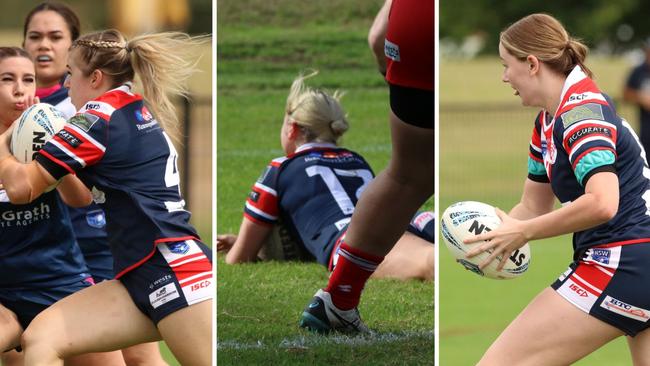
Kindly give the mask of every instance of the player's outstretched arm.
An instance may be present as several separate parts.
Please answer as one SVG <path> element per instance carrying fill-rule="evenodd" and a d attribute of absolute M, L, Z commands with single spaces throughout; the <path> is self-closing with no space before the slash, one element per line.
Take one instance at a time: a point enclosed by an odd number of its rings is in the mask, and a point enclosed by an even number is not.
<path fill-rule="evenodd" d="M 57 189 L 62 199 L 68 206 L 75 207 L 84 207 L 90 205 L 92 202 L 92 195 L 90 191 L 76 176 L 70 174 L 65 176 L 57 187 Z"/>
<path fill-rule="evenodd" d="M 258 253 L 272 229 L 272 227 L 263 225 L 256 223 L 249 219 L 244 217 L 237 237 L 234 243 L 228 252 L 226 259 L 226 263 L 231 264 L 255 261 Z"/>

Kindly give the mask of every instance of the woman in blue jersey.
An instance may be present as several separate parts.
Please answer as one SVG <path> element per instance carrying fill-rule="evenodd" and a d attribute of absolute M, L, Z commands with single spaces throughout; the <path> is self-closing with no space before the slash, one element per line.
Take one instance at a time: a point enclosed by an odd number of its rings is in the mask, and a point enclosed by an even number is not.
<path fill-rule="evenodd" d="M 30 55 L 36 66 L 36 94 L 43 103 L 52 104 L 69 119 L 75 114 L 76 109 L 68 95 L 68 90 L 62 85 L 67 74 L 66 66 L 70 45 L 80 36 L 80 22 L 74 11 L 65 4 L 53 2 L 44 2 L 33 8 L 26 16 L 23 33 L 23 46 Z M 75 237 L 80 247 L 89 270 L 96 283 L 114 278 L 113 261 L 107 239 L 105 213 L 99 205 L 92 203 L 87 206 L 78 208 L 68 207 Z M 122 351 L 127 366 L 146 365 L 151 366 L 166 365 L 160 354 L 157 342 L 128 347 Z"/>
<path fill-rule="evenodd" d="M 355 204 L 365 188 L 374 176 L 370 167 L 360 155 L 338 146 L 338 141 L 348 128 L 348 122 L 339 101 L 340 94 L 336 92 L 333 96 L 304 85 L 304 80 L 312 75 L 300 76 L 293 82 L 286 104 L 286 110 L 280 134 L 280 141 L 286 156 L 274 159 L 254 185 L 246 202 L 244 215 L 238 236 L 230 234 L 218 236 L 217 250 L 227 251 L 226 263 L 235 263 L 251 261 L 256 259 L 274 225 L 280 222 L 298 242 L 296 251 L 306 250 L 313 259 L 333 270 L 340 253 L 339 245 L 346 232 Z M 410 228 L 426 237 L 428 224 L 429 236 L 428 241 L 410 233 L 404 234 L 375 273 L 375 277 L 412 278 L 432 280 L 434 272 L 433 214 L 429 212 L 418 216 Z"/>
<path fill-rule="evenodd" d="M 92 281 L 81 252 L 74 238 L 68 213 L 63 202 L 76 206 L 87 205 L 91 198 L 90 193 L 76 177 L 70 175 L 54 190 L 45 193 L 31 203 L 16 205 L 9 202 L 8 192 L 0 185 L 0 350 L 7 351 L 20 345 L 20 338 L 23 331 L 39 313 L 58 300 L 91 285 Z M 25 51 L 14 47 L 0 47 L 0 132 L 6 131 L 28 106 L 38 100 L 34 97 L 36 82 L 34 65 Z M 68 359 L 67 363 L 73 365 L 124 365 L 120 354 L 89 354 Z M 3 365 L 22 364 L 17 351 L 3 352 Z"/>
<path fill-rule="evenodd" d="M 1 134 L 0 153 L 0 179 L 17 191 L 12 202 L 28 202 L 42 193 L 45 187 L 74 172 L 92 191 L 94 200 L 106 210 L 108 237 L 114 259 L 115 280 L 104 281 L 58 303 L 39 316 L 24 333 L 25 365 L 62 365 L 62 357 L 99 350 L 112 350 L 139 343 L 164 340 L 182 365 L 210 365 L 212 358 L 212 300 L 214 292 L 210 249 L 200 242 L 197 233 L 189 223 L 190 213 L 184 209 L 184 202 L 180 194 L 178 171 L 176 165 L 177 154 L 165 129 L 175 127 L 178 123 L 173 104 L 166 93 L 184 94 L 186 80 L 194 71 L 193 51 L 205 43 L 205 38 L 193 38 L 181 33 L 163 33 L 140 36 L 128 41 L 118 31 L 108 30 L 83 36 L 73 42 L 67 62 L 69 75 L 65 85 L 78 112 L 54 138 L 46 143 L 32 164 L 19 164 L 8 152 L 9 133 Z M 136 75 L 141 80 L 144 96 L 133 93 L 131 89 Z M 50 336 L 58 329 L 66 329 L 55 337 Z M 28 184 L 17 185 L 22 180 Z"/>
<path fill-rule="evenodd" d="M 524 105 L 542 108 L 535 122 L 530 147 L 528 173 L 521 200 L 508 214 L 496 210 L 503 223 L 498 229 L 471 238 L 465 243 L 477 243 L 468 256 L 491 250 L 491 255 L 481 266 L 500 258 L 500 267 L 512 252 L 529 241 L 573 233 L 574 261 L 552 286 L 542 291 L 504 331 L 483 356 L 479 365 L 564 365 L 573 363 L 615 338 L 626 334 L 634 365 L 647 365 L 650 360 L 650 293 L 646 290 L 650 279 L 650 204 L 647 200 L 650 190 L 650 171 L 638 139 L 626 121 L 617 116 L 611 101 L 598 88 L 591 78 L 591 72 L 584 64 L 588 48 L 567 34 L 560 22 L 547 14 L 534 14 L 523 18 L 505 29 L 500 35 L 499 52 L 504 68 L 502 80 L 511 86 Z M 563 205 L 554 210 L 554 196 Z"/>

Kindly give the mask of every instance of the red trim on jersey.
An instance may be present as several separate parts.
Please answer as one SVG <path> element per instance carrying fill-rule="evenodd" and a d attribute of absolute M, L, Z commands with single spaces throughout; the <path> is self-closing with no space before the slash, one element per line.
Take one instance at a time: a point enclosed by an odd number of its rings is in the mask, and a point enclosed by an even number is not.
<path fill-rule="evenodd" d="M 270 165 L 274 167 L 279 167 L 281 166 L 281 162 L 271 161 Z"/>
<path fill-rule="evenodd" d="M 154 244 L 152 251 L 146 256 L 142 259 L 134 264 L 126 268 L 117 274 L 116 273 L 115 279 L 118 279 L 125 274 L 134 269 L 138 267 L 151 258 L 154 254 L 156 250 L 156 244 Z"/>
<path fill-rule="evenodd" d="M 121 90 L 112 90 L 100 96 L 93 101 L 98 101 L 106 103 L 110 105 L 117 110 L 120 109 L 126 105 L 136 101 L 142 100 L 141 96 L 137 94 L 130 94 L 125 92 Z"/>
<path fill-rule="evenodd" d="M 534 153 L 530 152 L 529 153 L 529 157 L 534 160 L 538 162 L 543 163 L 543 159 L 539 158 L 532 154 Z"/>
<path fill-rule="evenodd" d="M 71 169 L 68 165 L 61 161 L 45 151 L 41 149 L 38 153 L 44 156 L 50 160 L 58 165 L 62 166 L 65 169 L 72 174 L 75 174 L 75 171 Z"/>
<path fill-rule="evenodd" d="M 579 276 L 585 281 L 602 292 L 606 287 L 612 278 L 614 270 L 606 273 L 595 267 L 599 266 L 595 264 L 580 263 L 572 275 L 572 279 L 576 280 L 573 276 L 577 274 Z"/>
<path fill-rule="evenodd" d="M 85 110 L 83 113 L 94 115 L 101 118 L 102 119 L 107 122 L 110 120 L 110 116 L 104 113 L 94 110 L 90 109 L 92 110 Z"/>
<path fill-rule="evenodd" d="M 206 255 L 202 252 L 199 252 L 183 256 L 176 259 L 168 263 L 170 266 L 175 265 L 182 262 L 195 258 L 202 256 L 204 256 Z"/>
<path fill-rule="evenodd" d="M 211 272 L 212 266 L 210 262 L 206 256 L 202 252 L 197 254 L 202 254 L 202 258 L 197 260 L 186 263 L 175 267 L 169 266 L 175 274 L 177 279 L 179 282 L 196 275 L 205 272 Z M 185 284 L 182 285 L 184 288 Z M 189 281 L 192 283 L 194 281 Z"/>
<path fill-rule="evenodd" d="M 116 273 L 115 279 L 119 278 L 128 272 L 138 267 L 151 258 L 154 254 L 156 250 L 157 244 L 161 243 L 170 242 L 174 242 L 178 241 L 179 242 L 187 240 L 201 240 L 196 237 L 192 236 L 184 236 L 186 237 L 174 238 L 162 238 L 154 241 L 154 244 L 152 250 L 149 254 L 139 261 L 132 265 L 126 268 L 117 274 Z"/>
<path fill-rule="evenodd" d="M 560 105 L 560 107 L 555 115 L 555 119 L 556 118 L 563 113 L 569 110 L 578 106 L 590 103 L 595 103 L 603 105 L 608 106 L 607 100 L 593 99 L 587 99 L 568 105 L 566 105 L 571 95 L 575 94 L 590 93 L 599 94 L 603 97 L 601 92 L 593 81 L 587 77 L 572 85 L 567 91 Z"/>
<path fill-rule="evenodd" d="M 57 135 L 55 135 L 54 139 L 61 144 L 71 147 L 71 152 L 86 163 L 86 165 L 92 165 L 98 162 L 104 155 L 104 151 L 98 147 L 85 137 L 74 130 L 70 128 L 65 128 L 64 126 L 65 131 L 71 134 L 81 141 L 81 143 L 78 147 L 74 147 L 64 140 Z"/>
<path fill-rule="evenodd" d="M 174 241 L 180 242 L 188 240 L 193 240 L 200 241 L 200 239 L 194 236 L 185 236 L 183 237 L 167 238 L 163 238 L 155 240 L 153 244 L 157 244 L 169 242 L 176 242 Z"/>
<path fill-rule="evenodd" d="M 584 156 L 593 151 L 600 150 L 607 150 L 612 151 L 615 157 L 617 157 L 616 151 L 610 147 L 595 147 L 587 150 L 581 154 L 576 158 L 572 164 L 572 168 L 575 170 L 577 164 Z"/>
<path fill-rule="evenodd" d="M 244 213 L 244 217 L 249 220 L 256 224 L 261 225 L 266 227 L 270 227 L 274 225 L 273 223 L 270 223 L 262 221 L 252 216 L 245 212 Z"/>
<path fill-rule="evenodd" d="M 267 215 L 277 217 L 279 213 L 278 202 L 277 197 L 271 193 L 263 190 L 254 186 L 252 189 L 255 192 L 259 194 L 259 196 L 256 202 L 251 199 L 252 198 L 247 198 L 247 202 L 251 205 L 267 214 Z"/>
<path fill-rule="evenodd" d="M 628 245 L 637 244 L 641 244 L 645 243 L 650 244 L 650 238 L 643 238 L 639 239 L 635 239 L 616 242 L 609 243 L 605 244 L 601 244 L 590 248 L 608 248 L 612 247 Z"/>
<path fill-rule="evenodd" d="M 585 290 L 595 296 L 598 297 L 601 295 L 602 291 L 600 293 L 594 290 L 582 281 L 572 274 L 570 277 L 571 280 Z"/>
<path fill-rule="evenodd" d="M 588 123 L 578 128 L 569 129 L 568 131 L 572 131 L 571 135 L 567 136 L 563 141 L 563 145 L 566 151 L 570 151 L 571 149 L 569 146 L 568 140 L 570 139 L 573 134 L 582 129 L 590 127 L 606 128 L 607 130 L 611 132 L 611 136 L 607 135 L 606 133 L 594 132 L 578 137 L 573 143 L 574 146 L 580 141 L 585 138 L 596 136 L 602 136 L 612 141 L 613 144 L 616 145 L 617 136 L 617 132 L 615 128 L 611 128 L 597 123 Z"/>
<path fill-rule="evenodd" d="M 204 275 L 183 283 L 182 285 L 181 283 L 181 287 L 186 287 L 194 284 L 208 279 L 212 279 L 212 273 L 210 273 L 205 275 Z"/>

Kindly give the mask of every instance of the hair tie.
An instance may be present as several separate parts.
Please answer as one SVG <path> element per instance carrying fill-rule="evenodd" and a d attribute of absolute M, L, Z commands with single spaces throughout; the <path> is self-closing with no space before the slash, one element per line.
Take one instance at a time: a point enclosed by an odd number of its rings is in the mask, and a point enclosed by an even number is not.
<path fill-rule="evenodd" d="M 125 43 L 124 49 L 128 52 L 126 53 L 131 53 L 132 49 L 133 48 L 129 47 L 128 43 L 126 45 Z"/>

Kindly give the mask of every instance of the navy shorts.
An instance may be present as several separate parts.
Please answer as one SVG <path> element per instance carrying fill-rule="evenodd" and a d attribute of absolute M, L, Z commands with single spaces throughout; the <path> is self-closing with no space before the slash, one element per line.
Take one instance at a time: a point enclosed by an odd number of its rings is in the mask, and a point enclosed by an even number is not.
<path fill-rule="evenodd" d="M 113 258 L 106 238 L 98 238 L 78 239 L 77 241 L 84 257 L 87 267 L 95 282 L 96 283 L 112 279 L 115 277 L 113 269 Z"/>
<path fill-rule="evenodd" d="M 587 250 L 580 256 L 580 260 L 574 261 L 566 271 L 551 285 L 560 295 L 583 311 L 623 331 L 628 335 L 633 336 L 649 327 L 650 313 L 650 293 L 647 289 L 650 282 L 650 243 L 613 246 L 594 247 Z"/>
<path fill-rule="evenodd" d="M 54 287 L 29 289 L 25 288 L 4 288 L 0 289 L 0 304 L 7 308 L 16 314 L 21 325 L 24 330 L 38 314 L 59 300 L 74 293 L 92 285 L 92 279 L 90 278 L 69 284 Z"/>
<path fill-rule="evenodd" d="M 213 298 L 215 290 L 212 272 L 212 256 L 210 248 L 198 241 L 191 240 L 177 242 L 161 243 L 157 245 L 152 257 L 142 264 L 119 278 L 122 283 L 126 288 L 137 307 L 156 324 L 166 316 L 176 311 L 194 304 Z"/>

